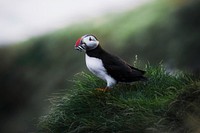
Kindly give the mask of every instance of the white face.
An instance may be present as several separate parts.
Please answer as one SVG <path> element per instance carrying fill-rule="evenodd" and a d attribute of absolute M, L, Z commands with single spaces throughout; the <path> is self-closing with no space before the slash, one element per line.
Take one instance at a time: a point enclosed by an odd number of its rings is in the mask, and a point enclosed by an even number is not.
<path fill-rule="evenodd" d="M 75 49 L 81 51 L 86 51 L 94 49 L 99 45 L 99 41 L 97 41 L 96 37 L 92 35 L 85 35 L 83 36 L 77 40 L 76 44 L 75 45 Z"/>

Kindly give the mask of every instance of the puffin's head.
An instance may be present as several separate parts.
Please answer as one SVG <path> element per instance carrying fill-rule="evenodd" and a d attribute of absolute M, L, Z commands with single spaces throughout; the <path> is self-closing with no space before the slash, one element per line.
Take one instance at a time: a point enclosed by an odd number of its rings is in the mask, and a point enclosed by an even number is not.
<path fill-rule="evenodd" d="M 75 45 L 75 49 L 80 51 L 82 51 L 80 52 L 85 51 L 83 52 L 95 49 L 99 44 L 99 42 L 95 36 L 88 34 L 87 34 L 83 36 L 76 41 Z"/>

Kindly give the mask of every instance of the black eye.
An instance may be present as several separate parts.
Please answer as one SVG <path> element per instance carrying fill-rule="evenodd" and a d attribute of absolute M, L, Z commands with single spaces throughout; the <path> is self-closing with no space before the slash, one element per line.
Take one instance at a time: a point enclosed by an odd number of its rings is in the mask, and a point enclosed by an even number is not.
<path fill-rule="evenodd" d="M 90 36 L 89 41 L 92 41 L 92 38 Z"/>

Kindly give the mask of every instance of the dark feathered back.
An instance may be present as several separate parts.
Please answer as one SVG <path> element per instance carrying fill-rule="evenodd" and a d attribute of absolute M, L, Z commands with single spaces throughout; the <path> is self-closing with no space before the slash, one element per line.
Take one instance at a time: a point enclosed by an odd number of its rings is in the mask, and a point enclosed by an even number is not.
<path fill-rule="evenodd" d="M 141 70 L 138 69 L 130 65 L 123 60 L 116 56 L 110 54 L 103 50 L 100 45 L 98 47 L 92 50 L 88 51 L 86 51 L 86 53 L 88 56 L 98 58 L 102 60 L 104 66 L 107 71 L 108 74 L 112 77 L 119 82 L 126 82 L 141 81 L 139 80 L 144 81 L 148 79 L 142 75 L 146 74 L 145 73 L 145 71 Z"/>

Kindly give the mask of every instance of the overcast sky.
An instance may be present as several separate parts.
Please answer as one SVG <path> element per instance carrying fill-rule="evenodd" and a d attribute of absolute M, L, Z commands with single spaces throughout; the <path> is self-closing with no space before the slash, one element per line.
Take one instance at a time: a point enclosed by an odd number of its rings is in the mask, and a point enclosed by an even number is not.
<path fill-rule="evenodd" d="M 11 43 L 25 40 L 33 36 L 44 34 L 46 33 L 71 24 L 75 22 L 79 23 L 79 22 L 96 17 L 109 13 L 113 13 L 130 9 L 138 6 L 142 4 L 152 0 L 0 0 L 0 44 Z"/>

